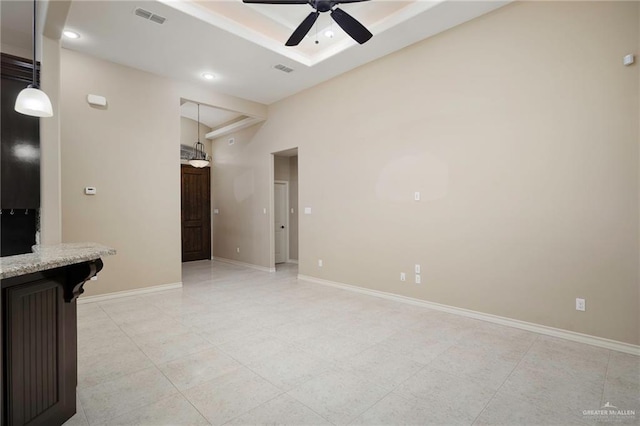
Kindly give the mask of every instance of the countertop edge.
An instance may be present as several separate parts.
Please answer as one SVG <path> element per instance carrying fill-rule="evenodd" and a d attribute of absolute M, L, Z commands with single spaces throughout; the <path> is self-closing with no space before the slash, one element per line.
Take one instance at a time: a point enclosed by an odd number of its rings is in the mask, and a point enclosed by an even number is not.
<path fill-rule="evenodd" d="M 66 243 L 52 246 L 45 246 L 34 248 L 34 253 L 29 253 L 20 255 L 4 257 L 0 258 L 0 279 L 12 278 L 15 277 L 71 265 L 88 261 L 95 260 L 104 256 L 116 255 L 116 249 L 93 243 Z"/>

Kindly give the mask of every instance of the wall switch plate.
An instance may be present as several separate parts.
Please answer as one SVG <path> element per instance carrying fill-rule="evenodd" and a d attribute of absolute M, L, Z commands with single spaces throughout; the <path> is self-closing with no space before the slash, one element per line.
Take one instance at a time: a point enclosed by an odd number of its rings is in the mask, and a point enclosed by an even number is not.
<path fill-rule="evenodd" d="M 214 215 L 218 215 L 219 213 L 219 208 L 218 210 L 217 208 L 213 210 Z"/>
<path fill-rule="evenodd" d="M 322 259 L 318 259 L 318 267 L 323 267 L 323 261 Z"/>
<path fill-rule="evenodd" d="M 406 274 L 403 272 L 401 272 L 400 275 L 400 281 L 404 282 L 405 280 L 406 282 Z"/>
<path fill-rule="evenodd" d="M 304 213 L 307 214 L 311 214 L 312 212 L 312 211 L 311 207 L 305 207 L 304 209 Z"/>
<path fill-rule="evenodd" d="M 576 298 L 576 310 L 579 311 L 585 311 L 586 309 L 586 303 L 585 299 L 580 298 Z"/>
<path fill-rule="evenodd" d="M 263 214 L 266 215 L 267 213 L 267 209 L 265 208 L 263 208 Z"/>
<path fill-rule="evenodd" d="M 415 282 L 416 284 L 420 284 L 421 282 L 421 276 L 417 274 L 415 276 Z"/>
<path fill-rule="evenodd" d="M 419 264 L 415 264 L 415 266 L 414 270 L 415 274 L 420 274 L 421 272 L 421 266 Z"/>
<path fill-rule="evenodd" d="M 421 192 L 415 192 L 414 195 L 414 200 L 416 201 L 420 201 L 421 194 L 419 193 Z"/>
<path fill-rule="evenodd" d="M 291 214 L 294 214 L 294 208 L 291 208 L 290 210 Z"/>
<path fill-rule="evenodd" d="M 237 254 L 238 253 L 240 253 L 240 249 L 238 246 L 236 249 Z"/>

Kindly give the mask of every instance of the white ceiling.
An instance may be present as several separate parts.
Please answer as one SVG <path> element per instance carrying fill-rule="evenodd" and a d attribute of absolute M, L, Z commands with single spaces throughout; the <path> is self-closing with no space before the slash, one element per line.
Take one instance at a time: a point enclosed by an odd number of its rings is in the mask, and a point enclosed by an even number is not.
<path fill-rule="evenodd" d="M 178 80 L 188 81 L 220 92 L 266 104 L 272 103 L 376 59 L 505 5 L 511 0 L 490 1 L 476 0 L 467 1 L 449 0 L 428 1 L 418 0 L 375 0 L 339 6 L 364 24 L 375 36 L 363 45 L 358 45 L 333 22 L 334 38 L 329 40 L 321 33 L 332 24 L 328 14 L 322 14 L 318 20 L 319 44 L 315 44 L 315 30 L 295 48 L 285 47 L 284 43 L 296 27 L 313 9 L 306 5 L 248 5 L 239 0 L 203 0 L 123 1 L 73 0 L 65 26 L 82 34 L 79 40 L 63 40 L 63 47 Z M 161 25 L 142 19 L 132 13 L 139 6 L 168 19 Z M 288 74 L 273 68 L 277 63 L 295 69 Z M 212 72 L 218 77 L 210 82 L 202 78 L 203 72 Z M 2 0 L 3 6 L 2 24 L 4 33 L 6 0 Z"/>

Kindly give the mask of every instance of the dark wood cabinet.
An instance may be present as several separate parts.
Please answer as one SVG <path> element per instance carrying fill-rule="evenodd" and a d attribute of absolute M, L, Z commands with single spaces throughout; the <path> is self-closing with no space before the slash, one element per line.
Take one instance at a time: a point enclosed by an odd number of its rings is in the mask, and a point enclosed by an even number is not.
<path fill-rule="evenodd" d="M 20 91 L 31 83 L 33 68 L 32 61 L 2 53 L 0 63 L 0 206 L 2 214 L 0 218 L 0 255 L 6 256 L 30 252 L 35 240 L 40 202 L 40 163 L 39 118 L 23 115 L 14 110 L 15 101 Z"/>
<path fill-rule="evenodd" d="M 10 426 L 33 425 L 53 426 L 62 424 L 76 413 L 77 362 L 77 321 L 76 298 L 82 291 L 82 285 L 102 268 L 102 260 L 96 260 L 7 279 L 1 280 L 2 301 L 1 305 L 2 331 L 2 425 Z"/>
<path fill-rule="evenodd" d="M 0 64 L 1 87 L 0 124 L 1 143 L 0 148 L 0 201 L 2 209 L 37 209 L 40 205 L 40 151 L 39 118 L 24 115 L 14 111 L 15 101 L 20 91 L 25 88 L 31 83 L 32 63 L 28 60 L 9 55 L 2 54 Z"/>

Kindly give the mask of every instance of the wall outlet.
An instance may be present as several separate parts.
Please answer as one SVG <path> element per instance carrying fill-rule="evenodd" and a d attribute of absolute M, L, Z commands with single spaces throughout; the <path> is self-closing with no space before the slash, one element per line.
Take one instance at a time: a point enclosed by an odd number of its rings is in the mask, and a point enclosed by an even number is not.
<path fill-rule="evenodd" d="M 415 269 L 414 267 L 415 271 L 414 269 L 415 274 L 420 274 L 421 272 L 421 266 L 419 264 L 415 264 Z"/>
<path fill-rule="evenodd" d="M 401 272 L 400 275 L 400 281 L 405 282 L 406 280 L 406 274 L 403 272 Z"/>
<path fill-rule="evenodd" d="M 579 311 L 585 311 L 586 309 L 586 303 L 585 299 L 580 298 L 576 298 L 576 310 Z"/>
<path fill-rule="evenodd" d="M 318 267 L 323 267 L 323 261 L 322 259 L 318 259 Z"/>
<path fill-rule="evenodd" d="M 417 274 L 415 276 L 415 282 L 416 284 L 420 284 L 421 282 L 421 276 Z"/>
<path fill-rule="evenodd" d="M 240 253 L 240 249 L 238 246 L 236 249 L 237 254 L 238 253 Z"/>

